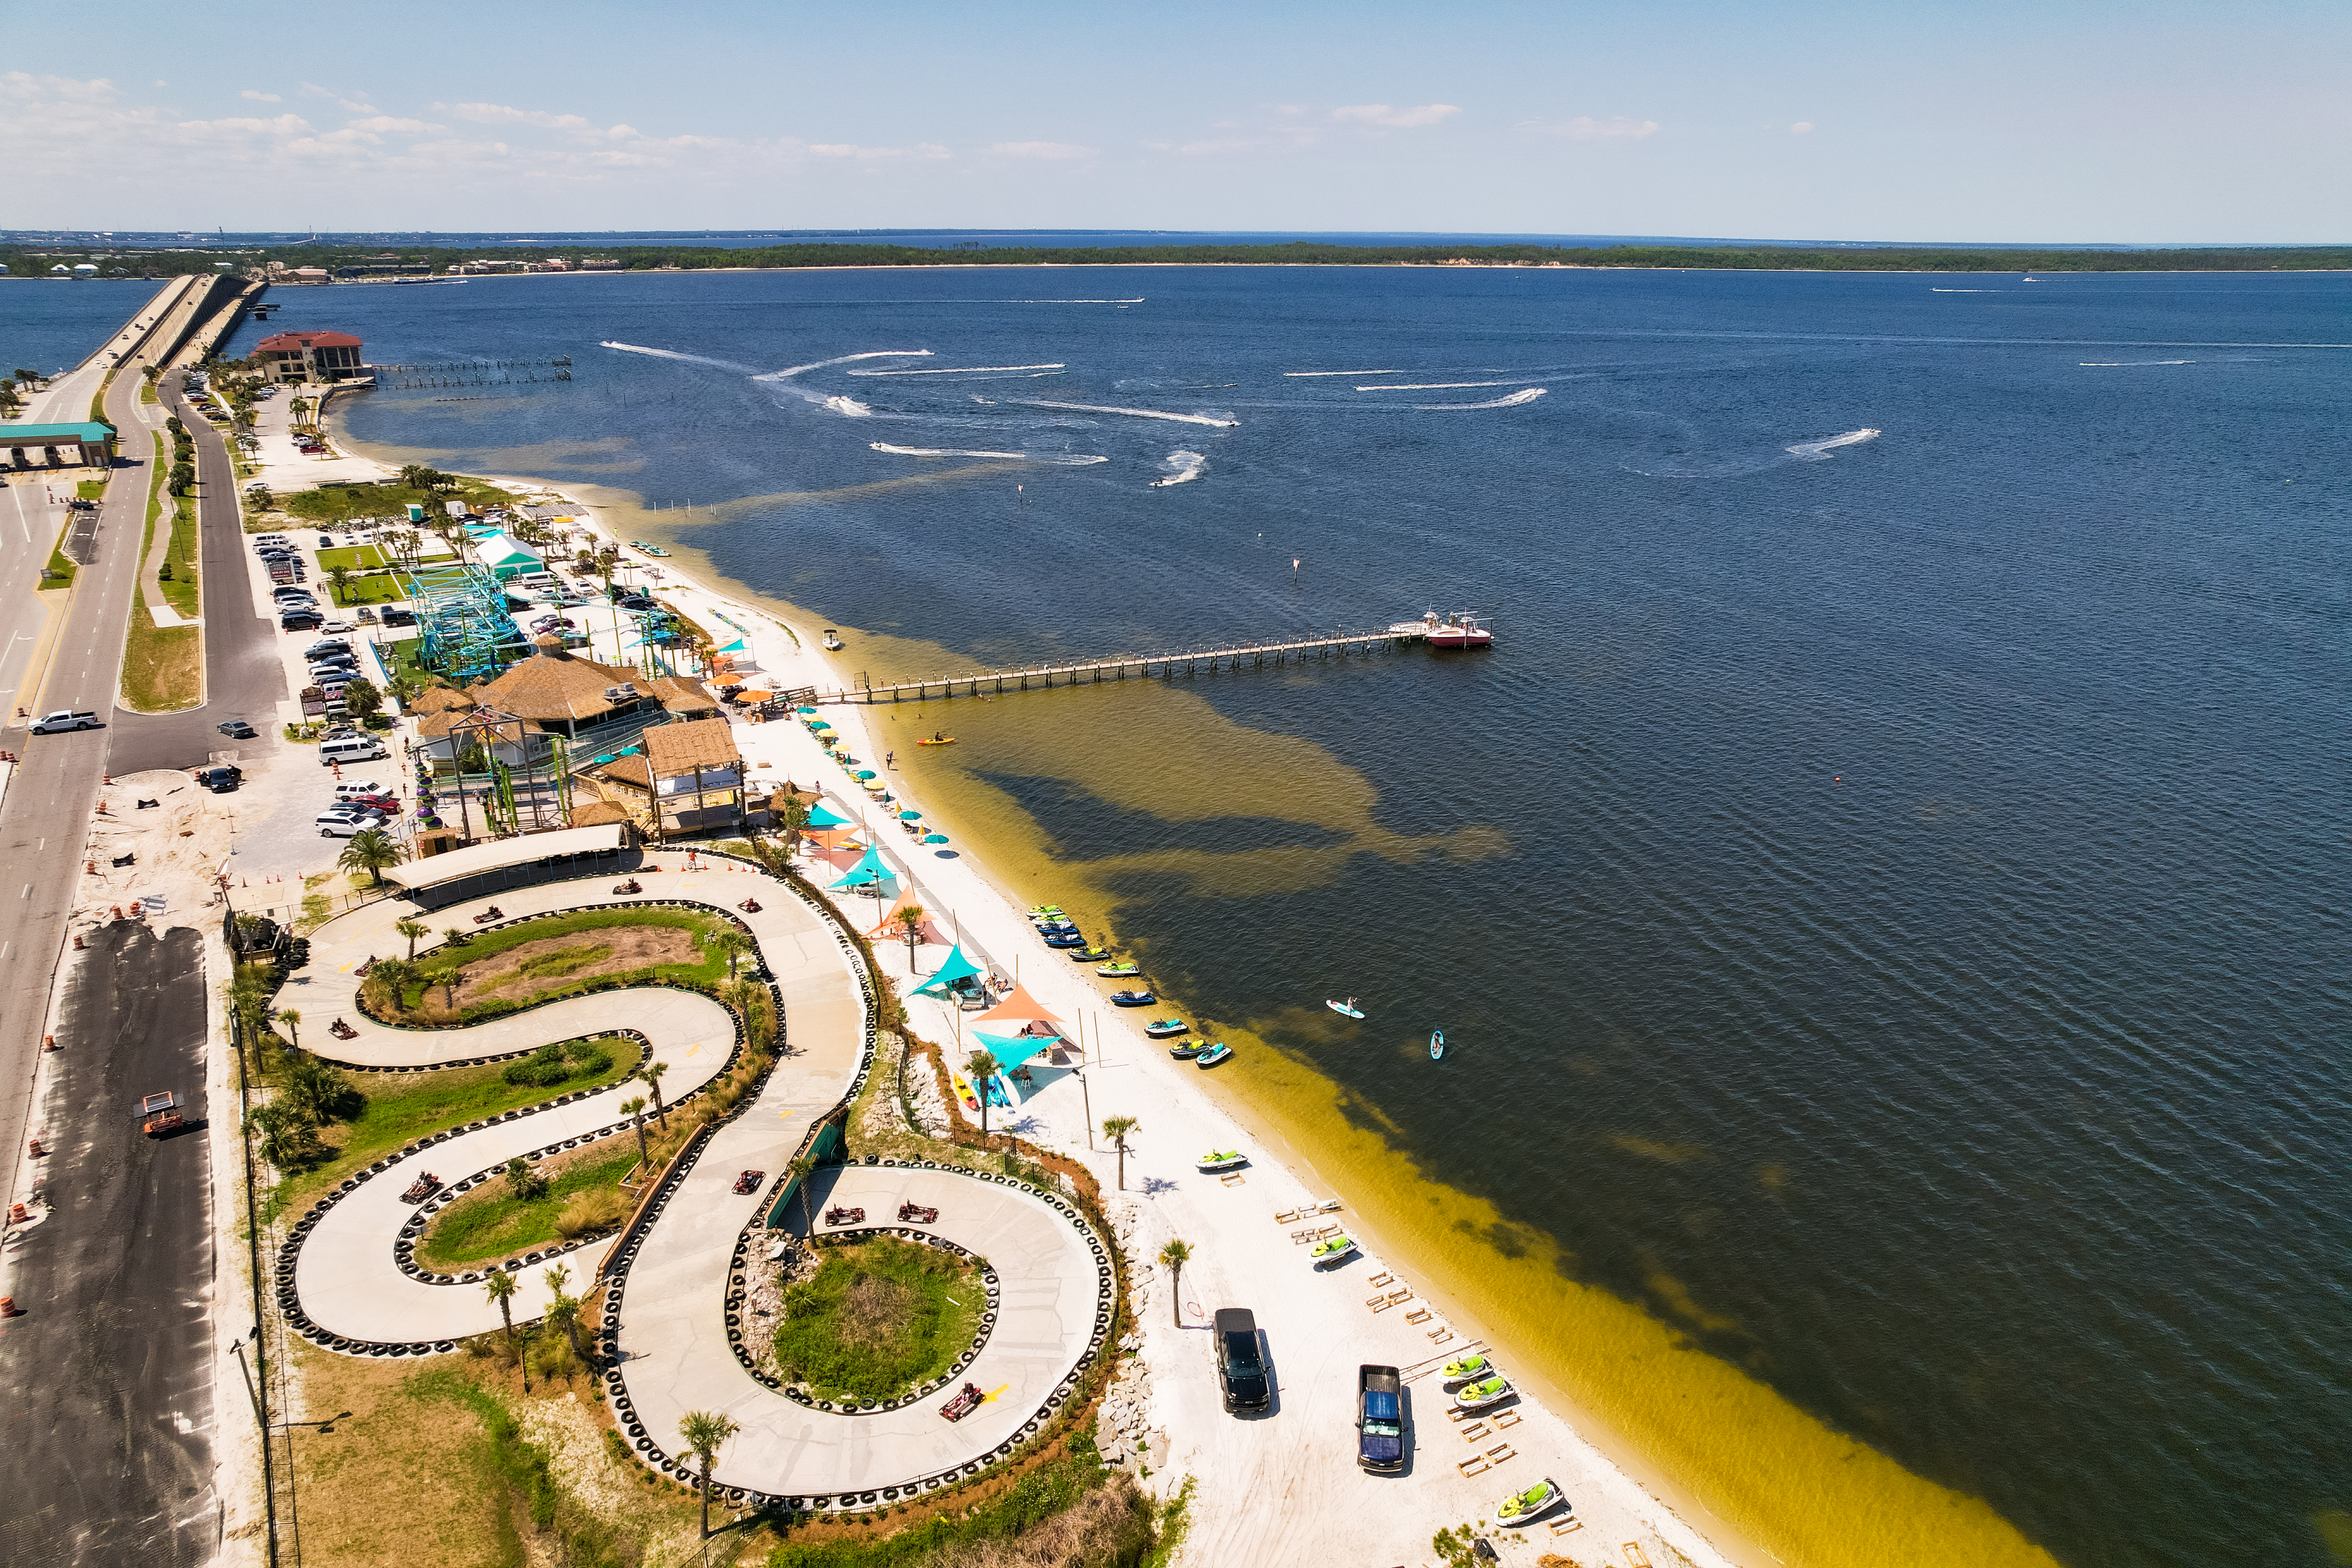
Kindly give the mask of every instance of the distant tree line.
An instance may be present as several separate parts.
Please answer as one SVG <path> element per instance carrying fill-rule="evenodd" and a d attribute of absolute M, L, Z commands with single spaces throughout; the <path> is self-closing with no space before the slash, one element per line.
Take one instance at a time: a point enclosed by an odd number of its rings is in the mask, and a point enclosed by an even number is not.
<path fill-rule="evenodd" d="M 1552 247 L 1528 243 L 1487 246 L 1379 246 L 1326 240 L 1260 245 L 1160 245 L 1061 248 L 1018 247 L 936 248 L 879 244 L 804 243 L 740 248 L 689 247 L 406 247 L 397 259 L 440 273 L 463 261 L 614 258 L 627 270 L 675 269 L 1160 264 L 1223 265 L 1435 265 L 1456 260 L 1487 264 L 1747 270 L 1984 272 L 2269 271 L 2352 268 L 2352 247 L 2179 247 L 2160 249 L 1993 249 L 1902 247 L 1662 246 Z M 236 251 L 105 251 L 110 275 L 162 277 L 218 270 L 219 260 L 234 260 L 241 273 L 272 263 L 330 269 L 384 262 L 383 247 L 302 244 Z M 53 266 L 83 258 L 58 249 L 0 245 L 0 258 L 17 277 L 45 276 Z"/>

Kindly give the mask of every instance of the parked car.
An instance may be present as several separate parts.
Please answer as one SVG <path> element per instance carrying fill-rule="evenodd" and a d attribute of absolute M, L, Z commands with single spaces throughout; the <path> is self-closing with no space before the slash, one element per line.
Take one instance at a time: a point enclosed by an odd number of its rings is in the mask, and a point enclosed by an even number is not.
<path fill-rule="evenodd" d="M 72 731 L 100 727 L 100 721 L 94 710 L 54 710 L 28 726 L 31 733 L 45 734 Z"/>
<path fill-rule="evenodd" d="M 387 626 L 409 626 L 416 624 L 416 616 L 413 611 L 389 608 L 382 612 L 382 623 Z"/>
<path fill-rule="evenodd" d="M 346 637 L 323 637 L 304 649 L 306 656 L 314 657 L 339 652 L 350 653 L 352 645 Z"/>
<path fill-rule="evenodd" d="M 353 808 L 339 808 L 320 815 L 314 821 L 323 837 L 349 837 L 362 831 L 384 826 L 386 819 L 379 814 Z"/>
<path fill-rule="evenodd" d="M 1219 1309 L 1213 1318 L 1217 1365 L 1223 1386 L 1224 1410 L 1228 1413 L 1265 1410 L 1271 1405 L 1269 1382 L 1252 1312 L 1245 1309 Z"/>
<path fill-rule="evenodd" d="M 1400 1370 L 1394 1366 L 1365 1364 L 1360 1366 L 1356 1422 L 1360 1468 L 1378 1474 L 1401 1474 L 1405 1467 L 1406 1444 Z"/>
<path fill-rule="evenodd" d="M 222 734 L 233 739 L 248 740 L 258 738 L 257 732 L 247 720 L 240 718 L 233 718 L 216 725 L 216 730 Z"/>
<path fill-rule="evenodd" d="M 318 546 L 322 549 L 332 548 L 335 542 L 330 534 L 321 533 L 317 536 Z"/>
<path fill-rule="evenodd" d="M 321 618 L 314 610 L 305 610 L 289 611 L 281 615 L 280 625 L 282 630 L 290 631 L 310 629 L 316 629 L 320 624 Z"/>
<path fill-rule="evenodd" d="M 381 795 L 348 797 L 343 804 L 354 808 L 375 813 L 389 818 L 400 813 L 401 804 L 396 798 Z"/>
<path fill-rule="evenodd" d="M 386 793 L 383 784 L 374 780 L 345 781 L 336 784 L 334 787 L 335 798 L 339 801 L 349 801 L 367 795 L 382 795 Z"/>
<path fill-rule="evenodd" d="M 198 786 L 214 793 L 230 793 L 236 791 L 241 782 L 241 770 L 233 765 L 222 764 L 198 770 L 193 775 Z"/>
<path fill-rule="evenodd" d="M 322 630 L 348 632 L 355 629 L 352 622 L 337 619 L 325 622 Z"/>

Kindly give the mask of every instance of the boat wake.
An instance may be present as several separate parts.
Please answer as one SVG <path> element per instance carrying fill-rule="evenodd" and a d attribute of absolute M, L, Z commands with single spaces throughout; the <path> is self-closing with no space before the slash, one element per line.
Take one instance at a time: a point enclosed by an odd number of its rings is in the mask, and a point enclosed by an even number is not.
<path fill-rule="evenodd" d="M 916 376 L 948 376 L 970 374 L 1061 370 L 1066 368 L 1066 363 L 1054 363 L 1009 366 L 992 366 L 946 368 L 897 368 L 854 370 L 845 374 L 858 377 Z"/>
<path fill-rule="evenodd" d="M 1029 406 L 1060 410 L 1157 419 L 1224 428 L 1238 427 L 1240 421 L 1228 416 L 1186 413 L 1025 399 L 1012 401 L 1023 403 Z"/>
<path fill-rule="evenodd" d="M 1416 411 L 1438 411 L 1491 409 L 1515 406 L 1529 403 L 1546 395 L 1548 389 L 1540 387 L 1529 387 L 1506 396 L 1485 402 L 1473 403 L 1412 405 Z"/>
<path fill-rule="evenodd" d="M 2113 368 L 2189 365 L 2199 362 L 2185 360 L 2164 360 L 2160 361 L 2119 362 L 2079 362 L 2082 368 Z"/>
<path fill-rule="evenodd" d="M 614 351 L 630 353 L 688 363 L 701 363 L 756 376 L 759 373 L 753 367 L 722 360 L 663 349 L 625 343 L 613 341 L 600 342 L 600 346 Z"/>
<path fill-rule="evenodd" d="M 873 417 L 875 410 L 870 406 L 846 395 L 836 395 L 823 397 L 820 406 L 845 417 L 857 418 Z"/>
<path fill-rule="evenodd" d="M 1286 378 L 1372 375 L 1405 373 L 1392 369 L 1366 369 L 1362 370 L 1329 370 L 1282 373 Z"/>
<path fill-rule="evenodd" d="M 1162 462 L 1164 476 L 1152 481 L 1150 488 L 1167 488 L 1193 481 L 1202 477 L 1208 466 L 1208 460 L 1203 455 L 1188 450 L 1179 449 L 1170 454 Z"/>
<path fill-rule="evenodd" d="M 1790 455 L 1808 461 L 1825 460 L 1832 449 L 1864 442 L 1877 437 L 1882 432 L 1872 428 L 1864 428 L 1841 434 L 1822 440 L 1794 444 L 1783 448 Z"/>
<path fill-rule="evenodd" d="M 1428 384 L 1379 384 L 1357 386 L 1354 390 L 1361 392 L 1442 390 L 1492 387 L 1516 384 L 1513 380 Z"/>
<path fill-rule="evenodd" d="M 754 379 L 765 382 L 782 381 L 813 370 L 874 358 L 889 357 L 929 357 L 933 352 L 929 350 L 910 351 L 872 351 L 843 355 L 763 374 L 755 373 Z"/>
<path fill-rule="evenodd" d="M 1088 466 L 1108 462 L 1106 456 L 1072 454 L 1047 454 L 976 449 L 919 448 L 881 442 L 869 443 L 870 449 L 889 454 L 925 458 L 964 458 L 1013 460 L 1054 466 Z"/>

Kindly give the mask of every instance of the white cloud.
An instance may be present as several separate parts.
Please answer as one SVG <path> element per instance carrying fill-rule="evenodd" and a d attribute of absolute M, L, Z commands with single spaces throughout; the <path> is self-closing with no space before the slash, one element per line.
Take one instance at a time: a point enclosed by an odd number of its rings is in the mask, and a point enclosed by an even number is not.
<path fill-rule="evenodd" d="M 1062 161 L 1087 158 L 1094 155 L 1094 149 L 1077 145 L 1048 142 L 994 142 L 988 151 L 995 156 L 1027 159 Z"/>
<path fill-rule="evenodd" d="M 946 147 L 930 143 L 917 144 L 911 147 L 870 147 L 851 143 L 807 144 L 805 150 L 808 153 L 826 159 L 867 162 L 883 162 L 909 159 L 929 161 L 947 158 L 950 154 Z"/>
<path fill-rule="evenodd" d="M 279 94 L 263 92 L 257 89 L 247 89 L 242 90 L 240 95 L 244 100 L 274 103 L 283 101 Z"/>
<path fill-rule="evenodd" d="M 1457 105 L 1434 103 L 1422 106 L 1398 109 L 1386 104 L 1365 104 L 1338 108 L 1332 110 L 1332 119 L 1390 128 L 1419 128 L 1436 124 L 1463 111 Z"/>
<path fill-rule="evenodd" d="M 349 122 L 347 129 L 359 132 L 382 133 L 397 132 L 419 133 L 443 132 L 445 127 L 417 120 L 382 115 L 375 115 Z"/>
<path fill-rule="evenodd" d="M 1794 135 L 1802 135 L 1810 133 L 1815 129 L 1813 123 L 1806 121 L 1800 121 L 1792 124 L 1790 128 L 1790 134 Z"/>
<path fill-rule="evenodd" d="M 601 134 L 591 121 L 580 116 L 520 110 L 512 106 L 488 103 L 467 103 L 447 104 L 436 102 L 433 107 L 477 123 L 528 125 L 575 133 Z"/>
<path fill-rule="evenodd" d="M 1584 115 L 1559 121 L 1534 121 L 1523 122 L 1521 128 L 1573 140 L 1642 140 L 1660 130 L 1658 122 L 1652 121 L 1638 121 L 1621 115 L 1601 120 Z"/>
<path fill-rule="evenodd" d="M 1245 138 L 1223 138 L 1181 142 L 1154 142 L 1146 143 L 1147 150 L 1192 156 L 1213 155 L 1254 151 L 1264 144 L 1259 142 Z"/>

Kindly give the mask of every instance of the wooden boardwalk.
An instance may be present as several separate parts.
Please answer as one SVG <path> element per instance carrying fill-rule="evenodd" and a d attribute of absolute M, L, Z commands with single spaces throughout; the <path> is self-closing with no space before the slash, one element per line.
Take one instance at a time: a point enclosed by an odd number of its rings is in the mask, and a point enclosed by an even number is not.
<path fill-rule="evenodd" d="M 1014 690 L 1139 679 L 1171 679 L 1309 659 L 1347 659 L 1381 653 L 1423 638 L 1419 629 L 1408 634 L 1384 628 L 1280 641 L 1133 655 L 1091 661 L 1046 665 L 876 684 L 865 683 L 806 699 L 820 703 L 920 700 Z"/>

